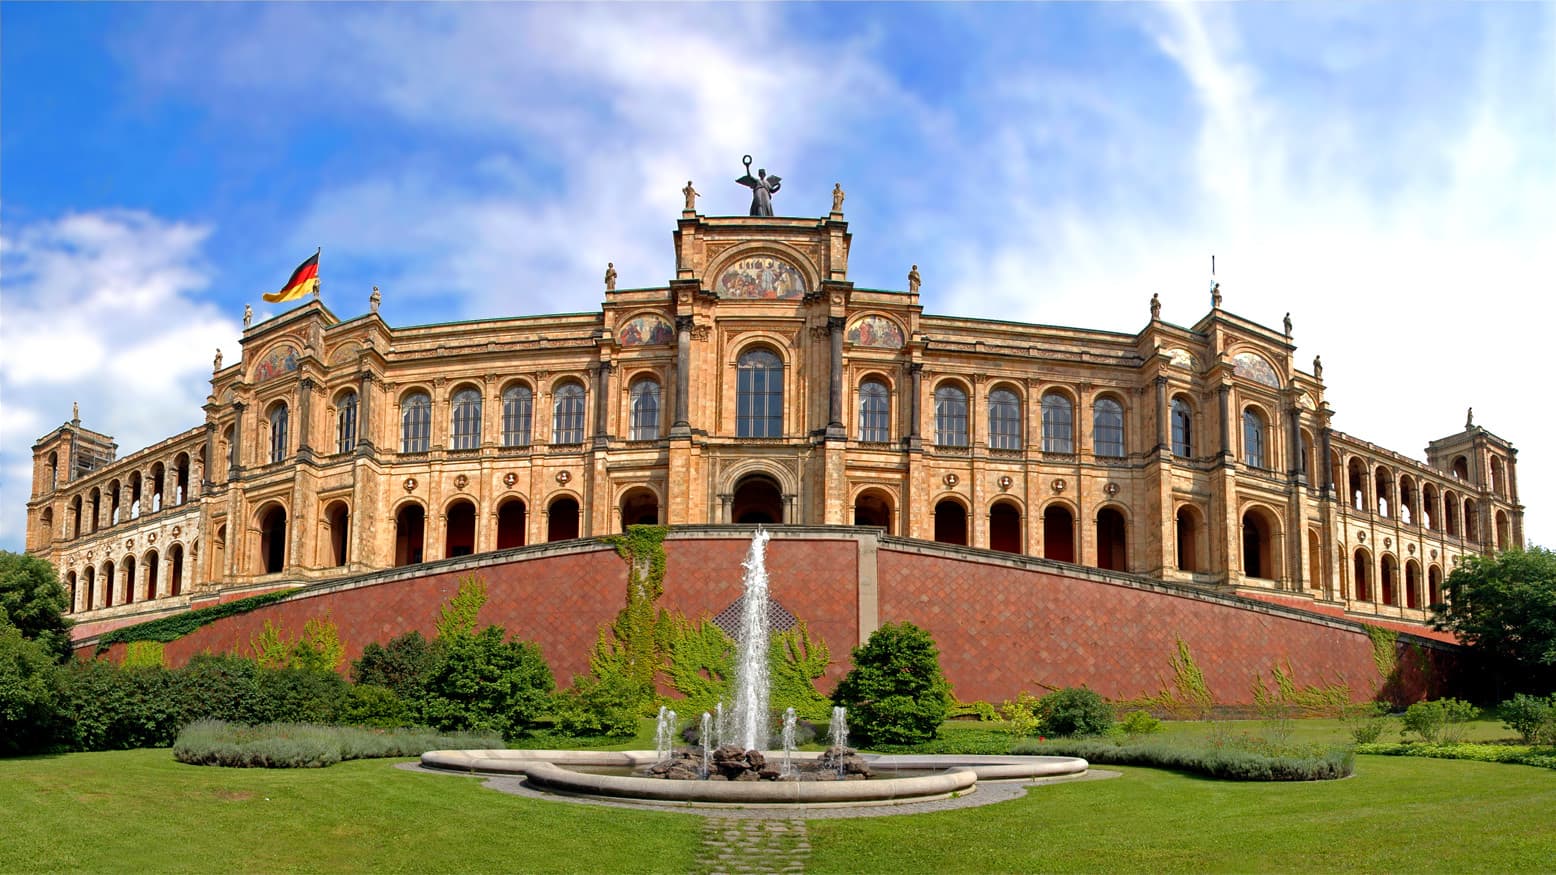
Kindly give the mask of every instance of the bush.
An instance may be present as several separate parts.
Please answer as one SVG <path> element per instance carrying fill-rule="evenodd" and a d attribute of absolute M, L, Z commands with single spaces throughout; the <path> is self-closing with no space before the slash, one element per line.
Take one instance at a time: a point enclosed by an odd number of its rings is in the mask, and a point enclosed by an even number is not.
<path fill-rule="evenodd" d="M 1018 738 L 1036 735 L 1039 728 L 1039 721 L 1036 711 L 1039 699 L 1024 691 L 1013 700 L 1007 700 L 1002 703 L 999 713 L 1006 724 L 1007 731 Z"/>
<path fill-rule="evenodd" d="M 536 721 L 551 704 L 554 679 L 537 645 L 529 642 L 505 641 L 503 628 L 490 625 L 478 633 L 454 635 L 439 639 L 445 654 L 419 703 L 420 718 L 440 730 L 495 732 L 505 736 L 514 735 Z"/>
<path fill-rule="evenodd" d="M 948 719 L 954 720 L 972 718 L 982 722 L 991 722 L 1001 719 L 999 713 L 994 705 L 989 702 L 978 700 L 970 702 L 953 702 L 948 712 Z"/>
<path fill-rule="evenodd" d="M 24 637 L 19 629 L 7 623 L 0 623 L 0 757 L 50 750 L 62 745 L 68 732 L 67 699 L 62 682 L 61 671 L 55 663 L 55 653 L 45 645 Z"/>
<path fill-rule="evenodd" d="M 1161 722 L 1147 711 L 1137 710 L 1129 713 L 1119 725 L 1122 732 L 1131 738 L 1161 732 L 1163 728 Z"/>
<path fill-rule="evenodd" d="M 251 726 L 215 721 L 201 721 L 191 724 L 179 733 L 173 748 L 174 759 L 187 764 L 269 768 L 322 767 L 344 760 L 367 758 L 419 756 L 429 750 L 448 749 L 490 749 L 503 747 L 503 739 L 489 734 L 463 734 L 442 735 L 420 728 L 380 731 L 348 727 L 279 723 Z"/>
<path fill-rule="evenodd" d="M 1348 749 L 1335 748 L 1273 754 L 1239 747 L 1198 747 L 1162 741 L 1142 741 L 1124 744 L 1088 739 L 1060 739 L 1040 743 L 1028 742 L 1016 745 L 1011 751 L 1016 754 L 1077 756 L 1087 759 L 1090 763 L 1145 766 L 1197 773 L 1220 779 L 1250 781 L 1297 781 L 1337 779 L 1351 775 L 1355 758 Z"/>
<path fill-rule="evenodd" d="M 1057 689 L 1038 700 L 1036 712 L 1041 728 L 1046 734 L 1056 736 L 1093 736 L 1105 734 L 1115 721 L 1112 709 L 1100 695 L 1084 687 Z"/>
<path fill-rule="evenodd" d="M 430 641 L 415 630 L 395 637 L 385 645 L 370 643 L 365 646 L 361 657 L 352 664 L 352 679 L 354 683 L 386 687 L 407 703 L 416 701 L 422 696 L 429 680 L 439 669 L 443 656 L 441 645 L 436 641 Z"/>
<path fill-rule="evenodd" d="M 1466 724 L 1479 716 L 1479 710 L 1469 702 L 1450 698 L 1446 699 L 1417 702 L 1406 709 L 1403 719 L 1402 734 L 1413 732 L 1430 745 L 1440 741 L 1449 744 L 1461 742 L 1467 728 Z"/>
<path fill-rule="evenodd" d="M 1556 754 L 1524 746 L 1462 743 L 1458 744 L 1426 744 L 1410 743 L 1396 744 L 1383 743 L 1358 745 L 1355 750 L 1361 754 L 1459 759 L 1488 762 L 1521 764 L 1556 770 Z"/>
<path fill-rule="evenodd" d="M 833 696 L 833 703 L 847 708 L 851 730 L 866 743 L 910 744 L 934 738 L 947 712 L 951 698 L 950 689 L 939 666 L 937 649 L 929 632 L 908 623 L 885 625 L 876 630 L 865 644 L 853 649 L 853 667 L 839 684 Z"/>
<path fill-rule="evenodd" d="M 299 668 L 260 670 L 256 676 L 264 722 L 307 723 L 333 723 L 343 719 L 350 701 L 351 691 L 346 681 L 333 671 Z"/>
<path fill-rule="evenodd" d="M 368 684 L 358 684 L 351 687 L 349 699 L 346 703 L 343 719 L 348 724 L 381 728 L 396 728 L 410 725 L 413 721 L 409 707 L 393 690 L 386 687 Z"/>
<path fill-rule="evenodd" d="M 1366 744 L 1375 742 L 1392 723 L 1387 706 L 1378 702 L 1350 703 L 1342 709 L 1341 720 L 1356 743 Z"/>
<path fill-rule="evenodd" d="M 1498 715 L 1503 721 L 1506 727 L 1518 733 L 1525 745 L 1535 743 L 1545 725 L 1556 719 L 1556 693 L 1547 699 L 1525 694 L 1519 694 L 1501 704 L 1498 710 Z"/>
<path fill-rule="evenodd" d="M 93 660 L 73 663 L 63 672 L 72 727 L 70 746 L 79 750 L 110 750 L 168 746 L 183 723 L 184 714 L 173 673 L 159 667 L 122 668 L 111 663 Z"/>
<path fill-rule="evenodd" d="M 554 707 L 557 729 L 570 735 L 615 737 L 622 738 L 636 735 L 640 713 L 639 703 L 652 695 L 652 691 L 645 691 L 635 682 L 622 674 L 611 674 L 602 679 L 586 676 L 575 677 L 573 688 L 558 694 Z"/>
<path fill-rule="evenodd" d="M 179 709 L 186 722 L 202 719 L 209 719 L 251 724 L 263 722 L 267 719 L 268 710 L 263 702 L 259 678 L 260 669 L 253 661 L 233 655 L 202 654 L 191 658 L 185 666 L 177 670 L 176 693 Z"/>

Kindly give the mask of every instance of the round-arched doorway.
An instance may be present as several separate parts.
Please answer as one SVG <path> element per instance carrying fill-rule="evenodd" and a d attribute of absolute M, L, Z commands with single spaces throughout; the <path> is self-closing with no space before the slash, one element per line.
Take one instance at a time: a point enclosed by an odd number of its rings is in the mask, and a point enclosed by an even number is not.
<path fill-rule="evenodd" d="M 737 485 L 733 495 L 731 507 L 731 522 L 743 525 L 767 525 L 782 524 L 784 520 L 782 491 L 776 481 L 766 475 L 754 474 L 742 478 Z"/>

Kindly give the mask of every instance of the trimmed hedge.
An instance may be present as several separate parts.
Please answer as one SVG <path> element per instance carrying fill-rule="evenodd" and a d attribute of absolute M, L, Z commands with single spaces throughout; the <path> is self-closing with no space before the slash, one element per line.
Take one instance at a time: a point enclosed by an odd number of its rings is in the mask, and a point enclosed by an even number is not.
<path fill-rule="evenodd" d="M 1538 748 L 1526 746 L 1465 743 L 1449 744 L 1399 743 L 1357 744 L 1355 752 L 1369 755 L 1404 756 L 1468 760 L 1484 762 L 1519 764 L 1552 769 L 1556 769 L 1556 748 Z"/>
<path fill-rule="evenodd" d="M 1028 755 L 1054 755 L 1082 757 L 1095 764 L 1134 765 L 1195 773 L 1226 780 L 1263 781 L 1293 781 L 1330 780 L 1348 776 L 1353 772 L 1354 754 L 1347 748 L 1315 750 L 1307 754 L 1276 755 L 1229 747 L 1193 747 L 1159 741 L 1115 744 L 1109 742 L 1079 739 L 1062 739 L 1053 741 L 1020 743 L 1012 747 L 1012 753 Z"/>
<path fill-rule="evenodd" d="M 199 628 L 220 619 L 248 612 L 279 601 L 295 593 L 295 590 L 281 590 L 237 600 L 112 630 L 99 637 L 96 652 L 102 655 L 112 644 L 145 641 L 171 642 L 189 634 Z"/>
<path fill-rule="evenodd" d="M 452 749 L 502 749 L 506 744 L 500 736 L 484 733 L 440 734 L 424 728 L 377 731 L 357 728 L 300 723 L 275 723 L 253 726 L 216 721 L 197 721 L 181 730 L 173 747 L 174 759 L 186 764 L 234 767 L 294 768 L 322 767 L 353 759 L 419 756 L 429 750 Z"/>

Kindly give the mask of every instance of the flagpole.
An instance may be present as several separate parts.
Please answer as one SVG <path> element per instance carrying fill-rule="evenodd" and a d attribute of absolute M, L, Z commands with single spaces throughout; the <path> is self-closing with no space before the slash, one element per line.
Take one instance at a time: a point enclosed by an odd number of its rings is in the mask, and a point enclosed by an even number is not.
<path fill-rule="evenodd" d="M 313 296 L 314 300 L 320 300 L 321 296 L 322 278 L 319 274 L 322 252 L 322 246 L 316 248 L 315 271 L 316 269 L 315 283 L 313 291 Z"/>

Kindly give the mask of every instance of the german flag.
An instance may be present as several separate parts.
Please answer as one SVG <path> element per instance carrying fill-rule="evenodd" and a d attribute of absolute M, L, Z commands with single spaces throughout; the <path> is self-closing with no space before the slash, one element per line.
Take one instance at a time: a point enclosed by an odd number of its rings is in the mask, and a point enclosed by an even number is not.
<path fill-rule="evenodd" d="M 318 287 L 318 267 L 320 252 L 316 251 L 314 255 L 308 258 L 295 269 L 287 283 L 280 291 L 273 293 L 266 293 L 262 295 L 264 301 L 272 303 L 288 302 L 302 297 Z"/>

